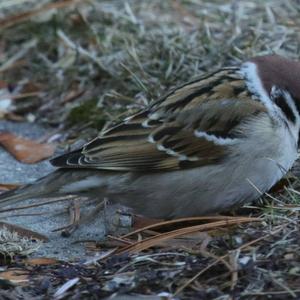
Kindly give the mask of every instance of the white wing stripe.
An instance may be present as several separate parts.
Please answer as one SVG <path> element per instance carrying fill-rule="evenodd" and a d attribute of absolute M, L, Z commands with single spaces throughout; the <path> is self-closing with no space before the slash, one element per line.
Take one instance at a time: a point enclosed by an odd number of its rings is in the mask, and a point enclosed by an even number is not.
<path fill-rule="evenodd" d="M 195 130 L 194 132 L 195 136 L 200 138 L 204 138 L 208 141 L 210 141 L 217 145 L 232 145 L 236 143 L 237 143 L 238 139 L 234 138 L 226 138 L 218 137 L 212 134 L 207 134 L 206 132 L 198 130 Z"/>

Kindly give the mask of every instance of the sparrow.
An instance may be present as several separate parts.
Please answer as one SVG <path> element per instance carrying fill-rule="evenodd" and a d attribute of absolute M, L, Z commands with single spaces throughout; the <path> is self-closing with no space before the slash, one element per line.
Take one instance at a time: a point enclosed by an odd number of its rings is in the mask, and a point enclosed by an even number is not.
<path fill-rule="evenodd" d="M 177 87 L 141 111 L 126 118 L 120 123 L 104 132 L 81 148 L 52 159 L 50 163 L 59 168 L 55 172 L 31 184 L 0 195 L 0 208 L 25 199 L 73 194 L 100 199 L 107 198 L 111 202 L 129 207 L 135 212 L 152 218 L 167 219 L 218 213 L 257 199 L 268 190 L 288 172 L 297 158 L 300 123 L 300 62 L 289 60 L 276 54 L 251 58 L 238 66 L 225 67 Z"/>

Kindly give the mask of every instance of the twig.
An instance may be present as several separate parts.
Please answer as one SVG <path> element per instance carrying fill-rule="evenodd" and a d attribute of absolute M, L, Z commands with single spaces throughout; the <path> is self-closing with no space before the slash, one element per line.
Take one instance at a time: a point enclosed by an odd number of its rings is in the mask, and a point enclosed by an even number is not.
<path fill-rule="evenodd" d="M 281 203 L 280 202 L 278 199 L 274 197 L 270 194 L 266 192 L 264 194 L 250 179 L 246 178 L 246 179 L 253 188 L 262 196 L 264 195 L 268 196 L 268 197 L 276 202 L 277 202 Z"/>
<path fill-rule="evenodd" d="M 79 199 L 74 199 L 71 204 L 69 209 L 70 215 L 70 225 L 66 229 L 61 232 L 61 235 L 65 237 L 69 237 L 78 227 L 80 218 L 80 204 L 78 200 Z"/>
<path fill-rule="evenodd" d="M 32 17 L 50 10 L 55 9 L 63 8 L 72 5 L 81 3 L 84 1 L 88 1 L 86 0 L 80 0 L 82 1 L 76 0 L 66 0 L 62 1 L 53 3 L 48 3 L 39 8 L 33 9 L 29 11 L 20 13 L 20 14 L 12 16 L 10 16 L 5 19 L 0 21 L 0 28 L 3 29 L 10 27 L 23 22 L 31 18 Z M 0 3 L 0 8 L 4 6 L 3 3 Z"/>
<path fill-rule="evenodd" d="M 143 227 L 122 236 L 122 238 L 128 237 L 145 231 L 148 230 L 161 227 L 166 226 L 183 223 L 199 221 L 208 221 L 227 220 L 232 220 L 236 218 L 237 217 L 225 216 L 202 216 L 200 217 L 192 217 L 176 219 L 167 221 L 163 221 Z"/>
<path fill-rule="evenodd" d="M 79 219 L 73 223 L 69 225 L 54 229 L 52 232 L 55 232 L 63 230 L 69 230 L 73 231 L 73 229 L 71 228 L 75 227 L 73 226 L 78 227 L 80 224 L 87 223 L 92 220 L 99 211 L 104 207 L 105 203 L 105 201 L 103 201 L 97 205 L 96 206 L 94 210 L 86 215 L 82 218 Z"/>
<path fill-rule="evenodd" d="M 206 267 L 200 271 L 194 276 L 183 284 L 182 286 L 177 289 L 173 295 L 174 297 L 178 295 L 180 293 L 188 286 L 200 276 L 212 267 L 225 258 L 228 255 L 223 255 L 225 256 L 222 256 L 217 259 Z"/>
<path fill-rule="evenodd" d="M 236 285 L 238 281 L 238 260 L 240 253 L 240 249 L 236 249 L 238 250 L 231 251 L 229 257 L 230 262 L 232 266 L 231 279 L 231 290 L 234 290 L 234 288 Z"/>
<path fill-rule="evenodd" d="M 116 237 L 109 235 L 107 235 L 107 239 L 108 238 L 112 240 L 114 240 L 120 242 L 124 244 L 130 245 L 134 243 L 133 242 L 129 240 L 121 238 Z"/>
<path fill-rule="evenodd" d="M 187 282 L 177 289 L 173 295 L 174 297 L 184 290 L 184 289 L 194 281 L 200 276 L 208 270 L 219 262 L 223 260 L 230 254 L 228 252 L 227 254 L 222 256 L 218 258 L 213 262 L 203 269 L 190 279 Z M 260 241 L 265 239 L 269 236 L 275 234 L 279 232 L 283 229 L 283 227 L 279 228 L 279 229 L 261 237 L 251 241 L 243 245 L 236 249 L 234 250 L 236 251 L 240 251 Z"/>
<path fill-rule="evenodd" d="M 247 292 L 243 293 L 240 295 L 241 297 L 256 296 L 262 296 L 279 295 L 283 295 L 290 294 L 290 291 L 267 291 L 265 292 Z M 297 290 L 291 290 L 297 297 L 296 293 L 300 293 L 300 289 L 295 289 Z"/>
<path fill-rule="evenodd" d="M 215 255 L 214 254 L 207 251 L 202 251 L 202 255 L 209 258 L 214 258 L 212 259 L 218 260 L 223 263 L 226 268 L 228 269 L 229 273 L 233 274 L 235 270 L 223 257 L 219 257 Z"/>
<path fill-rule="evenodd" d="M 20 95 L 11 96 L 11 99 L 16 100 L 25 98 L 30 97 L 37 96 L 41 94 L 40 90 L 39 92 L 31 92 L 19 94 Z"/>
<path fill-rule="evenodd" d="M 10 7 L 22 4 L 28 2 L 33 2 L 37 0 L 2 0 L 0 3 L 0 9 L 10 8 Z"/>
<path fill-rule="evenodd" d="M 274 277 L 273 274 L 270 274 L 270 276 L 273 282 L 279 286 L 280 287 L 284 289 L 288 294 L 294 298 L 298 297 L 297 296 L 296 293 L 287 286 L 285 285 Z"/>
<path fill-rule="evenodd" d="M 41 206 L 51 204 L 58 202 L 68 201 L 69 200 L 74 199 L 75 196 L 70 195 L 72 196 L 67 196 L 56 198 L 55 199 L 50 201 L 40 202 L 39 203 L 25 206 L 15 207 L 0 210 L 0 213 L 2 213 L 6 212 L 19 210 L 32 208 Z"/>
<path fill-rule="evenodd" d="M 200 231 L 205 231 L 214 228 L 218 228 L 226 226 L 236 225 L 244 223 L 262 221 L 258 218 L 252 218 L 240 217 L 242 218 L 237 218 L 218 221 L 199 225 L 191 226 L 156 235 L 157 236 L 147 238 L 141 241 L 139 241 L 131 245 L 120 250 L 121 253 L 128 252 L 139 252 L 154 246 L 164 241 L 178 237 L 183 235 Z"/>
<path fill-rule="evenodd" d="M 103 72 L 110 77 L 114 77 L 114 75 L 105 67 L 100 59 L 93 54 L 88 51 L 80 46 L 75 44 L 60 28 L 57 32 L 57 34 L 63 41 L 67 46 L 75 51 L 76 51 L 84 57 L 88 58 L 98 66 L 102 72 Z"/>
<path fill-rule="evenodd" d="M 3 72 L 11 67 L 16 61 L 21 59 L 30 49 L 36 46 L 37 42 L 37 40 L 35 39 L 33 39 L 28 42 L 27 42 L 22 45 L 19 46 L 20 50 L 11 57 L 6 60 L 0 67 L 0 72 Z M 1 28 L 1 24 L 0 26 Z"/>

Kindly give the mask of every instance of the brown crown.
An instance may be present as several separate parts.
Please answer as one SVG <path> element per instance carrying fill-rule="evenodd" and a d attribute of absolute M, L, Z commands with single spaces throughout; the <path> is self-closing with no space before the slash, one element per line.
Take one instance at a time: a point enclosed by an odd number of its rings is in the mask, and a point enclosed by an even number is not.
<path fill-rule="evenodd" d="M 281 89 L 288 91 L 295 100 L 298 100 L 295 102 L 300 102 L 300 62 L 291 60 L 278 55 L 265 55 L 267 56 L 254 57 L 250 61 L 255 63 L 258 69 L 258 73 L 262 81 L 264 87 L 269 94 L 270 94 L 272 86 L 275 86 Z"/>

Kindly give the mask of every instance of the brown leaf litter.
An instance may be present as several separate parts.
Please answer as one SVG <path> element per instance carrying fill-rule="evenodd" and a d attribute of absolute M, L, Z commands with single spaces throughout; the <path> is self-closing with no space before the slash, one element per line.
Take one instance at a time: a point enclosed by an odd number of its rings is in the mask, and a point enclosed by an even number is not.
<path fill-rule="evenodd" d="M 4 148 L 19 161 L 25 163 L 29 164 L 33 164 L 43 160 L 47 159 L 53 155 L 55 150 L 55 145 L 51 144 L 42 144 L 38 142 L 24 138 L 8 132 L 0 132 L 0 145 Z"/>

